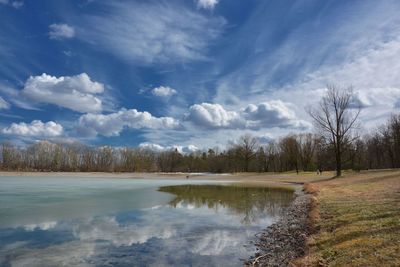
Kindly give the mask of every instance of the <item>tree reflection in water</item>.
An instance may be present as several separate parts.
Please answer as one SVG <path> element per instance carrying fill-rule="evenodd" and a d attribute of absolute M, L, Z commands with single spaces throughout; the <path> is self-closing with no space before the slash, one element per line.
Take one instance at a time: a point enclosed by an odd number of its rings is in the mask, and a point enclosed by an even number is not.
<path fill-rule="evenodd" d="M 224 185 L 181 185 L 179 186 L 165 186 L 160 188 L 159 191 L 173 194 L 177 196 L 168 204 L 174 207 L 181 205 L 193 205 L 197 208 L 206 206 L 217 211 L 222 208 L 226 208 L 229 212 L 243 217 L 242 224 L 250 224 L 265 216 L 265 212 L 272 217 L 280 216 L 292 201 L 294 197 L 294 191 L 286 188 L 256 187 L 237 185 L 228 186 Z"/>

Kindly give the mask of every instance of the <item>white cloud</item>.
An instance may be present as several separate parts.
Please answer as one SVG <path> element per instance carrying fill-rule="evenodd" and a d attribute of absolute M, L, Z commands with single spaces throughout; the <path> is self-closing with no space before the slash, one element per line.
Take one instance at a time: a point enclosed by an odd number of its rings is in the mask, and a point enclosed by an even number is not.
<path fill-rule="evenodd" d="M 152 151 L 159 152 L 168 151 L 177 149 L 179 153 L 191 153 L 200 150 L 197 146 L 191 144 L 186 146 L 177 145 L 167 146 L 163 146 L 158 144 L 152 143 L 142 143 L 138 146 L 143 149 L 147 149 Z"/>
<path fill-rule="evenodd" d="M 231 231 L 226 230 L 222 230 L 216 229 L 218 230 L 213 230 L 206 233 L 200 236 L 196 242 L 193 247 L 189 248 L 192 253 L 196 254 L 209 256 L 214 255 L 214 256 L 221 255 L 225 255 L 229 254 L 233 251 L 239 246 L 243 245 L 243 237 L 239 235 L 232 235 Z"/>
<path fill-rule="evenodd" d="M 139 244 L 146 243 L 151 238 L 155 237 L 163 239 L 166 239 L 176 235 L 176 230 L 169 226 L 157 227 L 153 225 L 142 226 L 132 225 L 120 225 L 114 217 L 101 217 L 95 218 L 83 222 L 74 227 L 74 235 L 82 241 L 91 242 L 98 240 L 105 240 L 110 242 L 116 246 L 129 246 L 133 244 Z"/>
<path fill-rule="evenodd" d="M 400 21 L 397 10 L 400 3 L 393 2 L 381 3 L 371 10 L 369 1 L 363 1 L 351 6 L 346 5 L 347 13 L 338 13 L 331 9 L 322 10 L 318 17 L 311 18 L 305 23 L 291 29 L 279 45 L 271 44 L 274 29 L 281 21 L 268 25 L 260 32 L 253 32 L 254 27 L 266 22 L 267 15 L 277 11 L 269 8 L 266 3 L 260 1 L 258 11 L 239 28 L 238 39 L 232 41 L 232 46 L 227 47 L 222 59 L 230 58 L 239 52 L 248 53 L 248 57 L 229 67 L 232 71 L 222 76 L 216 83 L 216 93 L 212 101 L 223 105 L 231 110 L 236 110 L 236 106 L 244 106 L 250 103 L 278 100 L 293 103 L 291 109 L 299 119 L 311 121 L 305 109 L 310 105 L 316 105 L 322 95 L 327 84 L 337 84 L 344 87 L 352 86 L 364 108 L 360 118 L 366 128 L 376 127 L 385 121 L 389 114 L 399 112 L 400 70 L 400 37 Z M 295 18 L 299 6 L 295 4 L 289 11 Z M 226 69 L 226 60 L 221 60 L 220 70 Z M 288 134 L 286 130 L 279 135 Z M 355 14 L 364 14 L 361 18 Z M 246 43 L 240 42 L 246 38 Z"/>
<path fill-rule="evenodd" d="M 308 74 L 305 80 L 305 83 L 314 87 L 320 85 L 326 85 L 326 83 L 336 83 L 352 85 L 357 90 L 362 90 L 370 88 L 376 88 L 395 87 L 400 88 L 400 78 L 398 74 L 400 70 L 400 63 L 397 59 L 400 54 L 400 37 L 389 41 L 377 42 L 373 48 L 365 49 L 359 51 L 355 51 L 356 55 L 354 55 L 348 60 L 341 64 L 323 67 L 316 71 Z"/>
<path fill-rule="evenodd" d="M 31 102 L 33 101 L 27 101 L 27 99 L 20 95 L 20 90 L 14 88 L 6 84 L 4 84 L 0 83 L 0 91 L 3 95 L 7 96 L 8 101 L 12 103 L 14 105 L 20 108 L 31 110 L 33 110 L 37 109 Z"/>
<path fill-rule="evenodd" d="M 179 129 L 181 126 L 178 120 L 171 117 L 154 117 L 148 112 L 141 112 L 134 109 L 121 109 L 120 111 L 106 115 L 100 114 L 86 114 L 81 116 L 79 120 L 79 130 L 82 134 L 91 135 L 100 134 L 106 136 L 117 136 L 124 128 L 141 129 Z"/>
<path fill-rule="evenodd" d="M 79 112 L 98 112 L 102 110 L 102 101 L 94 95 L 104 92 L 104 88 L 103 84 L 92 81 L 88 75 L 84 73 L 74 76 L 62 76 L 58 78 L 44 73 L 40 76 L 32 76 L 26 81 L 23 89 L 21 92 L 22 96 L 26 97 L 39 103 L 47 103 L 56 105 Z"/>
<path fill-rule="evenodd" d="M 280 91 L 274 93 L 276 97 L 283 99 L 293 99 L 301 109 L 298 109 L 299 113 L 304 113 L 304 107 L 311 104 L 315 105 L 325 91 L 324 90 L 326 84 L 335 84 L 342 87 L 352 86 L 356 95 L 355 102 L 359 103 L 363 108 L 360 118 L 363 122 L 364 128 L 372 128 L 384 122 L 385 118 L 388 118 L 391 113 L 398 112 L 400 95 L 400 63 L 397 59 L 400 55 L 400 38 L 375 43 L 374 47 L 369 49 L 357 49 L 360 51 L 354 51 L 351 58 L 341 64 L 330 66 L 325 66 L 314 72 L 310 73 L 301 81 Z"/>
<path fill-rule="evenodd" d="M 0 96 L 0 109 L 8 109 L 10 108 L 10 104 L 6 101 Z"/>
<path fill-rule="evenodd" d="M 48 222 L 44 222 L 37 224 L 29 224 L 22 226 L 26 231 L 34 231 L 38 229 L 43 230 L 47 230 L 55 228 L 57 225 L 58 224 L 57 221 L 46 221 Z"/>
<path fill-rule="evenodd" d="M 51 24 L 49 27 L 50 30 L 49 33 L 50 38 L 53 39 L 57 40 L 73 38 L 75 35 L 75 31 L 73 27 L 66 24 L 60 24 L 54 23 L 56 24 Z"/>
<path fill-rule="evenodd" d="M 220 35 L 225 24 L 225 20 L 220 17 L 208 17 L 181 6 L 177 6 L 170 1 L 158 2 L 143 1 L 135 4 L 123 3 L 109 1 L 106 5 L 107 14 L 95 15 L 82 18 L 85 31 L 78 36 L 89 43 L 94 44 L 99 48 L 110 52 L 124 60 L 145 64 L 162 63 L 180 63 L 188 61 L 206 59 L 206 51 L 211 42 Z"/>
<path fill-rule="evenodd" d="M 2 129 L 2 134 L 13 135 L 32 137 L 53 137 L 62 135 L 63 131 L 63 127 L 59 124 L 51 121 L 44 123 L 39 120 L 35 120 L 28 124 L 23 122 L 19 123 L 13 123 L 8 127 Z"/>
<path fill-rule="evenodd" d="M 276 100 L 264 102 L 257 105 L 251 104 L 244 108 L 237 111 L 232 111 L 226 110 L 221 104 L 212 104 L 208 103 L 196 104 L 190 107 L 186 119 L 199 126 L 206 128 L 239 129 L 254 129 L 280 127 L 285 128 L 289 127 L 296 128 L 307 127 L 307 123 L 298 119 L 292 109 L 291 104 Z"/>
<path fill-rule="evenodd" d="M 398 107 L 396 106 L 400 98 L 400 87 L 396 88 L 390 87 L 384 87 L 382 88 L 366 88 L 355 91 L 355 97 L 354 102 L 358 103 L 364 108 L 368 108 L 370 107 L 375 108 L 378 106 L 385 106 L 392 109 Z"/>
<path fill-rule="evenodd" d="M 212 9 L 218 4 L 219 0 L 197 0 L 197 6 L 200 8 L 208 9 Z"/>
<path fill-rule="evenodd" d="M 166 150 L 167 149 L 163 146 L 158 144 L 150 143 L 141 143 L 140 145 L 139 143 L 139 148 L 146 149 L 144 150 L 149 150 L 157 152 L 161 152 Z"/>
<path fill-rule="evenodd" d="M 181 150 L 185 153 L 195 152 L 199 150 L 199 148 L 197 146 L 193 145 L 189 145 L 185 147 Z"/>
<path fill-rule="evenodd" d="M 178 92 L 174 89 L 167 86 L 160 86 L 155 88 L 151 91 L 154 96 L 165 98 L 168 98 L 177 93 Z"/>
<path fill-rule="evenodd" d="M 294 112 L 290 104 L 283 102 L 279 100 L 273 100 L 268 102 L 264 102 L 257 105 L 251 104 L 246 107 L 243 111 L 243 116 L 246 120 L 253 121 L 265 127 L 294 127 L 298 122 Z"/>
<path fill-rule="evenodd" d="M 192 105 L 189 109 L 189 114 L 187 115 L 187 119 L 196 125 L 208 128 L 242 128 L 245 123 L 237 112 L 233 111 L 228 111 L 224 109 L 224 107 L 219 104 L 203 103 Z"/>

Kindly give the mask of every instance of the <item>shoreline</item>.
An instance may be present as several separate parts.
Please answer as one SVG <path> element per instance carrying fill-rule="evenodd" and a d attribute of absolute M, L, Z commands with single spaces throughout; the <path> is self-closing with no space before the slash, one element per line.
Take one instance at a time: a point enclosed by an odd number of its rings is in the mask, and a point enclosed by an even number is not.
<path fill-rule="evenodd" d="M 255 186 L 290 187 L 294 189 L 298 189 L 302 187 L 304 183 L 315 181 L 322 179 L 327 179 L 331 177 L 330 173 L 326 171 L 325 175 L 317 175 L 314 173 L 303 173 L 299 175 L 291 173 L 209 173 L 182 173 L 142 172 L 123 172 L 119 173 L 111 172 L 48 172 L 16 171 L 0 171 L 0 179 L 3 177 L 49 177 L 88 178 L 107 178 L 130 179 L 139 179 L 160 180 L 164 179 L 189 180 L 206 180 L 217 181 L 240 184 L 246 184 Z"/>
<path fill-rule="evenodd" d="M 305 192 L 304 188 L 295 192 L 295 198 L 283 216 L 276 222 L 260 232 L 255 243 L 257 252 L 245 262 L 245 266 L 288 266 L 292 261 L 304 256 L 306 253 L 307 245 L 306 243 L 308 238 L 312 232 L 309 220 L 309 216 L 312 208 L 313 202 L 312 194 Z"/>

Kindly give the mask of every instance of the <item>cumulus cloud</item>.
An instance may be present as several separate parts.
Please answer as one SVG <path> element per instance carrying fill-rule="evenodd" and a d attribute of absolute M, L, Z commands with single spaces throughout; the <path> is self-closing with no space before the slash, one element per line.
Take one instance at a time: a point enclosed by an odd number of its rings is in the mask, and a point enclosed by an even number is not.
<path fill-rule="evenodd" d="M 196 125 L 206 128 L 239 129 L 254 129 L 280 127 L 282 128 L 291 127 L 306 127 L 306 123 L 298 119 L 288 103 L 277 100 L 272 100 L 274 101 L 264 102 L 256 105 L 251 104 L 244 108 L 237 111 L 232 111 L 226 110 L 221 104 L 212 104 L 208 103 L 196 104 L 190 107 L 186 119 Z"/>
<path fill-rule="evenodd" d="M 207 49 L 211 42 L 219 36 L 225 24 L 225 20 L 220 17 L 208 17 L 184 7 L 175 5 L 172 1 L 157 2 L 151 1 L 143 1 L 134 4 L 122 3 L 115 1 L 106 2 L 107 14 L 84 17 L 82 27 L 86 30 L 79 37 L 90 43 L 96 43 L 97 48 L 105 50 L 125 60 L 133 61 L 144 64 L 163 63 L 173 63 L 206 59 Z"/>
<path fill-rule="evenodd" d="M 199 150 L 199 148 L 197 146 L 193 145 L 190 145 L 186 146 L 182 148 L 182 152 L 187 153 L 195 152 Z"/>
<path fill-rule="evenodd" d="M 140 145 L 139 143 L 139 148 L 146 150 L 149 150 L 157 152 L 161 152 L 166 150 L 167 149 L 163 146 L 158 144 L 150 143 L 141 143 Z"/>
<path fill-rule="evenodd" d="M 49 27 L 50 30 L 49 33 L 50 38 L 53 39 L 57 40 L 73 38 L 75 35 L 75 31 L 73 27 L 66 24 L 60 24 L 54 23 L 56 24 L 51 24 Z"/>
<path fill-rule="evenodd" d="M 8 109 L 10 108 L 10 104 L 6 101 L 0 96 L 0 109 Z"/>
<path fill-rule="evenodd" d="M 52 104 L 79 112 L 83 113 L 86 112 L 98 112 L 102 110 L 102 101 L 94 95 L 104 92 L 104 85 L 100 83 L 92 81 L 89 76 L 85 73 L 73 76 L 62 76 L 58 78 L 44 73 L 39 76 L 32 76 L 27 80 L 21 93 L 23 96 L 40 103 L 45 103 Z"/>
<path fill-rule="evenodd" d="M 246 120 L 253 121 L 265 126 L 270 127 L 280 127 L 295 126 L 296 122 L 296 117 L 292 109 L 290 109 L 290 105 L 279 100 L 272 100 L 274 101 L 264 102 L 257 105 L 251 104 L 244 109 L 242 113 Z"/>
<path fill-rule="evenodd" d="M 217 5 L 219 1 L 217 0 L 198 0 L 197 2 L 197 6 L 200 8 L 208 9 L 212 9 Z"/>
<path fill-rule="evenodd" d="M 146 149 L 157 152 L 169 151 L 177 149 L 179 151 L 178 152 L 186 154 L 189 153 L 195 152 L 200 150 L 197 146 L 193 145 L 181 146 L 180 145 L 164 146 L 158 144 L 152 143 L 142 143 L 138 146 L 141 147 L 139 148 Z"/>
<path fill-rule="evenodd" d="M 168 98 L 177 93 L 178 92 L 174 89 L 167 86 L 160 86 L 155 88 L 151 91 L 154 96 L 165 98 Z"/>
<path fill-rule="evenodd" d="M 9 135 L 14 135 L 30 137 L 53 137 L 62 135 L 63 131 L 63 127 L 59 124 L 51 121 L 44 123 L 39 120 L 35 120 L 28 124 L 23 122 L 19 123 L 13 123 L 8 127 L 2 129 L 2 133 Z"/>
<path fill-rule="evenodd" d="M 225 110 L 223 106 L 219 104 L 203 103 L 192 105 L 189 109 L 189 113 L 187 117 L 188 120 L 197 125 L 202 126 L 208 128 L 241 128 L 245 123 L 237 112 L 233 111 L 229 111 Z"/>
<path fill-rule="evenodd" d="M 178 120 L 171 117 L 155 117 L 148 112 L 141 112 L 134 109 L 121 109 L 120 111 L 106 115 L 102 114 L 86 114 L 81 116 L 79 120 L 79 130 L 82 134 L 91 135 L 95 135 L 100 134 L 106 136 L 118 136 L 124 128 L 141 129 L 179 129 L 181 126 Z"/>

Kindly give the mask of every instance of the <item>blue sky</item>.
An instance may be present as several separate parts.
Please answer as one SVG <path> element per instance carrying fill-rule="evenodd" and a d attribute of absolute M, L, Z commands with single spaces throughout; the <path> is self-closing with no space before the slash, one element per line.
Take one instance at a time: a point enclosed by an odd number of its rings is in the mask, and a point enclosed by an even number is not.
<path fill-rule="evenodd" d="M 400 1 L 293 1 L 242 0 L 90 1 L 0 0 L 0 123 L 1 139 L 23 144 L 45 139 L 57 141 L 124 146 L 147 146 L 159 149 L 178 145 L 188 150 L 213 146 L 225 146 L 244 133 L 250 133 L 264 140 L 274 139 L 286 134 L 313 130 L 305 109 L 316 104 L 325 91 L 326 85 L 333 83 L 344 87 L 353 86 L 356 96 L 364 107 L 361 115 L 363 132 L 371 131 L 399 109 L 400 101 Z"/>

